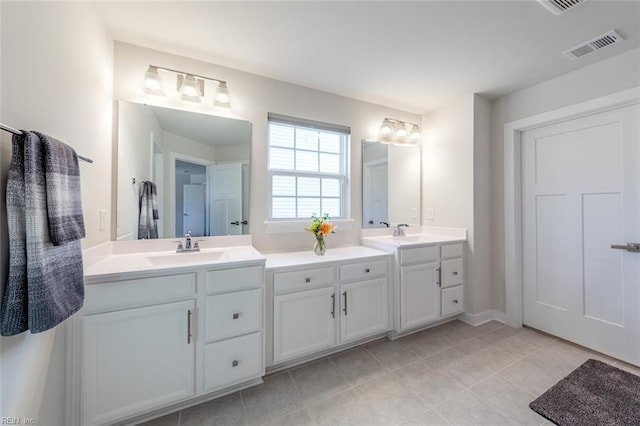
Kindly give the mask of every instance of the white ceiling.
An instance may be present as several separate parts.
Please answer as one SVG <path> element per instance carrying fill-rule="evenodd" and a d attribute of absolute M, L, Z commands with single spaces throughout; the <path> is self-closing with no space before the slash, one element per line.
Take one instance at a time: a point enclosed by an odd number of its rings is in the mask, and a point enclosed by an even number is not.
<path fill-rule="evenodd" d="M 493 99 L 640 46 L 640 1 L 590 0 L 560 16 L 553 15 L 533 0 L 507 1 L 330 2 L 326 1 L 273 2 L 116 2 L 99 4 L 101 15 L 115 39 L 197 59 L 341 95 L 420 113 L 439 107 L 462 95 L 475 92 Z M 573 62 L 562 55 L 562 51 L 600 35 L 615 28 L 628 40 Z"/>
<path fill-rule="evenodd" d="M 151 108 L 162 128 L 166 131 L 204 144 L 213 146 L 246 144 L 250 143 L 251 137 L 251 125 L 248 121 L 222 117 L 154 106 L 146 106 Z"/>

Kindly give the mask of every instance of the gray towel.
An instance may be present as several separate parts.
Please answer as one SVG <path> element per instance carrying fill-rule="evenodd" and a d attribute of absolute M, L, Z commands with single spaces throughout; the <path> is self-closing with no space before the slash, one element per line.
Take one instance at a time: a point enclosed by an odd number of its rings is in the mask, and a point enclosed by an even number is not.
<path fill-rule="evenodd" d="M 81 201 L 80 178 L 80 170 L 78 164 L 78 158 L 74 150 L 67 145 L 49 136 L 36 132 L 43 144 L 44 149 L 45 173 L 49 230 L 51 242 L 55 245 L 60 245 L 66 242 L 77 240 L 85 237 L 85 231 Z"/>
<path fill-rule="evenodd" d="M 139 216 L 138 239 L 158 239 L 157 221 L 159 217 L 157 199 L 157 192 L 156 185 L 150 181 L 143 181 L 140 188 L 139 201 Z"/>
<path fill-rule="evenodd" d="M 13 136 L 13 155 L 7 183 L 7 213 L 9 237 L 9 271 L 7 284 L 2 298 L 0 320 L 0 334 L 5 336 L 18 334 L 29 329 L 32 333 L 43 332 L 59 324 L 82 307 L 84 296 L 82 254 L 80 241 L 76 240 L 57 246 L 52 244 L 49 233 L 43 144 L 36 133 L 23 131 L 22 135 Z"/>

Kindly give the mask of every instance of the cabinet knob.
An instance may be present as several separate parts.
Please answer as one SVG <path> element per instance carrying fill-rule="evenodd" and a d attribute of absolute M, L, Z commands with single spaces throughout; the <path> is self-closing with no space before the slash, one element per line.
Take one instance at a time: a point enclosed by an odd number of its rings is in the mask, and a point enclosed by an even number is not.
<path fill-rule="evenodd" d="M 305 278 L 305 282 L 308 283 L 312 282 L 311 281 L 311 279 L 312 278 L 309 277 Z"/>
<path fill-rule="evenodd" d="M 452 273 L 455 277 L 456 275 L 457 277 L 458 273 L 457 271 L 453 271 Z"/>
<path fill-rule="evenodd" d="M 366 268 L 365 271 L 365 273 L 369 273 L 370 272 L 370 268 Z"/>
<path fill-rule="evenodd" d="M 455 299 L 451 301 L 454 303 L 455 304 L 459 303 L 458 299 Z"/>
<path fill-rule="evenodd" d="M 237 360 L 233 360 L 232 365 L 232 367 L 237 367 L 239 365 L 239 361 Z"/>
<path fill-rule="evenodd" d="M 239 318 L 240 313 L 235 313 L 234 312 L 233 317 L 234 320 Z"/>

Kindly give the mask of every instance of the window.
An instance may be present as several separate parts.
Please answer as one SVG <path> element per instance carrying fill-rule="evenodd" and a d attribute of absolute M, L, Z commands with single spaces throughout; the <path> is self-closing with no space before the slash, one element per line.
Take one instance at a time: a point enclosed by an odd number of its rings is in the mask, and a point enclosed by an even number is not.
<path fill-rule="evenodd" d="M 348 184 L 347 167 L 347 149 L 351 130 L 346 127 L 269 114 L 269 134 L 268 173 L 270 193 L 270 219 L 309 219 L 313 213 L 320 215 L 327 213 L 332 218 L 346 218 L 346 197 Z"/>

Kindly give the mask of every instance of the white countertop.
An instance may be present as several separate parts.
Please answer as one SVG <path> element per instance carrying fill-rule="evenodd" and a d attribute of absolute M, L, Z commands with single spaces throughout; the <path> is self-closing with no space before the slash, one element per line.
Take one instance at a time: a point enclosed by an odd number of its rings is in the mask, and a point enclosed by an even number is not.
<path fill-rule="evenodd" d="M 458 242 L 464 242 L 467 238 L 465 229 L 453 228 L 426 227 L 413 227 L 405 228 L 406 236 L 392 237 L 393 228 L 382 228 L 367 230 L 363 230 L 361 240 L 364 245 L 383 250 L 394 250 L 398 248 L 424 246 Z"/>
<path fill-rule="evenodd" d="M 312 249 L 305 251 L 276 253 L 264 255 L 266 259 L 266 269 L 293 267 L 305 265 L 311 265 L 334 262 L 338 261 L 353 260 L 379 256 L 389 256 L 389 253 L 382 251 L 362 246 L 352 246 L 348 247 L 334 248 L 327 249 L 326 254 L 321 256 L 315 255 Z"/>
<path fill-rule="evenodd" d="M 176 253 L 174 239 L 147 241 L 141 241 L 137 245 L 135 241 L 119 242 L 110 242 L 85 250 L 83 254 L 85 285 L 108 280 L 138 277 L 158 273 L 179 273 L 190 270 L 213 267 L 234 266 L 259 262 L 264 262 L 265 257 L 250 245 L 237 245 L 223 246 L 219 240 L 213 240 L 218 237 L 212 237 L 200 241 L 201 250 L 197 252 L 190 252 Z M 237 243 L 246 244 L 246 240 L 238 238 Z M 230 243 L 225 239 L 224 243 Z"/>

